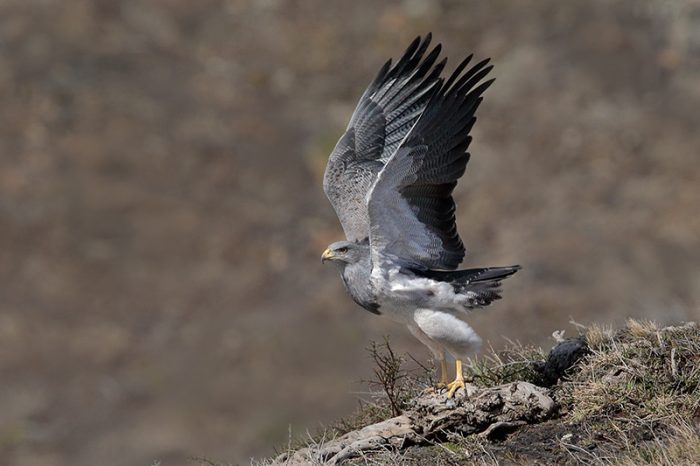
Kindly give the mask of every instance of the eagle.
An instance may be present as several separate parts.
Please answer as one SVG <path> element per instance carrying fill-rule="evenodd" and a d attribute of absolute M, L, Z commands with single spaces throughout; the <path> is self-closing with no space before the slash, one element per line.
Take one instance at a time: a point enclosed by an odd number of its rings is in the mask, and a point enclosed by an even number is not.
<path fill-rule="evenodd" d="M 475 113 L 493 79 L 484 80 L 492 68 L 488 58 L 470 66 L 473 54 L 464 59 L 446 79 L 441 76 L 447 60 L 439 60 L 441 43 L 430 49 L 431 33 L 423 38 L 417 37 L 392 67 L 392 60 L 387 61 L 361 97 L 346 129 L 330 155 L 323 179 L 323 188 L 341 223 L 346 239 L 331 244 L 322 254 L 322 262 L 332 262 L 339 270 L 344 286 L 354 301 L 366 310 L 406 325 L 411 333 L 427 347 L 440 365 L 440 380 L 436 387 L 448 390 L 448 399 L 460 388 L 466 391 L 462 363 L 480 349 L 481 339 L 464 319 L 470 310 L 484 307 L 501 298 L 500 281 L 520 270 L 520 265 L 457 270 L 465 255 L 465 248 L 456 228 L 453 191 L 469 160 L 470 131 L 476 119 Z M 455 359 L 456 377 L 449 383 L 446 358 L 449 353 Z"/>

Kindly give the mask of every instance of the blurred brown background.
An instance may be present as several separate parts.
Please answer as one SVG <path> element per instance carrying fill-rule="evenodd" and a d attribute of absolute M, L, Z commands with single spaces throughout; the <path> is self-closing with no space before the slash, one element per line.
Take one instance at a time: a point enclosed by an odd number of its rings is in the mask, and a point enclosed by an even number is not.
<path fill-rule="evenodd" d="M 675 0 L 489 1 L 286 1 L 4 0 L 0 6 L 0 464 L 37 466 L 186 464 L 188 455 L 242 464 L 287 442 L 289 428 L 295 436 L 351 411 L 372 369 L 363 347 L 389 333 L 397 349 L 427 360 L 427 352 L 402 328 L 359 309 L 345 295 L 334 268 L 320 266 L 320 253 L 328 242 L 341 238 L 339 225 L 320 187 L 324 163 L 364 88 L 386 58 L 399 55 L 414 36 L 432 31 L 454 63 L 469 52 L 494 59 L 496 80 L 480 110 L 469 169 L 457 191 L 460 231 L 469 250 L 466 266 L 523 264 L 525 269 L 505 284 L 505 299 L 470 321 L 498 349 L 509 339 L 548 346 L 553 329 L 573 329 L 568 321 L 618 323 L 628 316 L 671 322 L 700 318 L 700 163 L 700 2 Z"/>

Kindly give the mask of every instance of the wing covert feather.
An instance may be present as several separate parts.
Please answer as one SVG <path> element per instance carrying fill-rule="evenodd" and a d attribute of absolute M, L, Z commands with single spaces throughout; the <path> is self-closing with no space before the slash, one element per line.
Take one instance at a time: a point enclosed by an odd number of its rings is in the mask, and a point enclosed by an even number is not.
<path fill-rule="evenodd" d="M 445 63 L 444 60 L 436 64 L 441 48 L 440 43 L 426 55 L 431 39 L 430 33 L 424 38 L 416 38 L 393 67 L 390 60 L 382 67 L 377 76 L 363 94 L 352 116 L 345 132 L 330 155 L 324 176 L 324 190 L 339 218 L 347 239 L 351 241 L 361 241 L 369 236 L 369 220 L 366 201 L 367 194 L 382 168 L 419 118 L 431 97 Z"/>

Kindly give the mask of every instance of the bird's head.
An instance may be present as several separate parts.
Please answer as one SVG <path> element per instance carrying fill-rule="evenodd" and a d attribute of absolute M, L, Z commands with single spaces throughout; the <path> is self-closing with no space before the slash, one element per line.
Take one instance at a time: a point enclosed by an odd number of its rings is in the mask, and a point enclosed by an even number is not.
<path fill-rule="evenodd" d="M 330 261 L 339 266 L 343 267 L 346 265 L 356 263 L 362 259 L 363 249 L 359 244 L 347 241 L 338 241 L 328 246 L 321 256 L 322 262 Z"/>

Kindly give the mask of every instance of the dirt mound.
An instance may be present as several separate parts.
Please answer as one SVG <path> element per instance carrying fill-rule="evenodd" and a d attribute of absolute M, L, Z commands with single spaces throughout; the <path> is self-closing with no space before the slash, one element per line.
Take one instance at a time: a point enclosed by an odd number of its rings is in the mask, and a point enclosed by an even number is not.
<path fill-rule="evenodd" d="M 400 415 L 380 420 L 344 433 L 339 430 L 327 431 L 301 448 L 289 450 L 267 463 L 285 465 L 318 464 L 488 464 L 690 464 L 700 458 L 700 440 L 698 433 L 700 394 L 700 328 L 694 323 L 676 327 L 660 328 L 654 324 L 629 321 L 625 328 L 616 332 L 593 327 L 577 338 L 560 341 L 544 359 L 524 348 L 513 348 L 505 355 L 493 355 L 491 363 L 472 364 L 472 384 L 453 399 L 447 399 L 446 393 L 419 387 L 419 379 L 406 376 L 401 379 L 415 395 L 398 403 L 384 400 L 384 405 L 401 405 L 405 409 Z M 513 381 L 491 386 L 493 381 L 505 382 L 518 374 L 531 380 Z M 388 345 L 383 357 L 395 358 Z M 358 419 L 367 419 L 367 413 L 360 411 Z M 396 396 L 394 390 L 386 396 Z"/>

